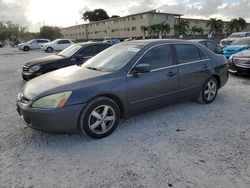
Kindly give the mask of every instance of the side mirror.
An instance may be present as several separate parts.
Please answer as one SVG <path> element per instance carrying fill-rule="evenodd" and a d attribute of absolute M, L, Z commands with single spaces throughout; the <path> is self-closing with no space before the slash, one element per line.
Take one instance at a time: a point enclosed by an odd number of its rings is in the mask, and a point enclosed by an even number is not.
<path fill-rule="evenodd" d="M 147 64 L 141 64 L 137 65 L 132 69 L 131 74 L 136 75 L 134 74 L 146 73 L 151 71 L 151 65 Z"/>
<path fill-rule="evenodd" d="M 79 62 L 80 62 L 84 61 L 84 57 L 81 55 L 77 55 L 76 57 L 76 61 Z"/>

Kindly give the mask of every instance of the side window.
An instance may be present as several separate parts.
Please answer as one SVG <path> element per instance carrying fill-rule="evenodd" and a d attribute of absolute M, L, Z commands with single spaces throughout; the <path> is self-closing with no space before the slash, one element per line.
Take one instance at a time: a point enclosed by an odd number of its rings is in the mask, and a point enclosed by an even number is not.
<path fill-rule="evenodd" d="M 71 43 L 67 40 L 61 40 L 56 43 L 58 44 L 66 44 Z"/>
<path fill-rule="evenodd" d="M 83 57 L 93 56 L 97 54 L 98 52 L 97 46 L 88 46 L 86 47 L 79 52 L 79 54 L 85 56 Z"/>
<path fill-rule="evenodd" d="M 98 52 L 100 52 L 110 47 L 110 45 L 102 44 L 103 45 L 99 45 L 98 48 Z"/>
<path fill-rule="evenodd" d="M 206 42 L 205 41 L 202 41 L 199 43 L 203 45 L 206 46 Z"/>
<path fill-rule="evenodd" d="M 146 53 L 140 60 L 138 63 L 139 64 L 150 64 L 152 69 L 162 68 L 165 67 L 173 65 L 173 61 L 172 54 L 171 46 L 169 45 L 162 45 L 154 47 L 147 52 Z"/>
<path fill-rule="evenodd" d="M 246 37 L 250 36 L 250 33 L 248 33 L 247 32 Z"/>
<path fill-rule="evenodd" d="M 175 44 L 176 53 L 178 61 L 180 64 L 190 62 L 197 61 L 201 60 L 200 53 L 201 53 L 199 49 L 195 45 L 189 44 Z"/>
<path fill-rule="evenodd" d="M 218 47 L 217 46 L 215 43 L 211 42 L 208 41 L 207 43 L 207 47 L 210 49 L 214 49 Z"/>

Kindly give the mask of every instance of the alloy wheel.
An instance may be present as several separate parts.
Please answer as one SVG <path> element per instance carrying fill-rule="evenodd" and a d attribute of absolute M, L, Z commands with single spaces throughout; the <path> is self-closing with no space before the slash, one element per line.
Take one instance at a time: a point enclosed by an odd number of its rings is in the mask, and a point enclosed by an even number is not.
<path fill-rule="evenodd" d="M 209 80 L 211 81 L 207 82 L 204 93 L 204 95 L 207 101 L 211 101 L 215 98 L 217 91 L 217 85 L 214 80 Z"/>
<path fill-rule="evenodd" d="M 110 130 L 113 126 L 115 122 L 116 118 L 115 110 L 110 106 L 108 105 L 101 105 L 94 109 L 91 113 L 88 120 L 88 123 L 90 130 L 96 134 L 104 134 Z"/>

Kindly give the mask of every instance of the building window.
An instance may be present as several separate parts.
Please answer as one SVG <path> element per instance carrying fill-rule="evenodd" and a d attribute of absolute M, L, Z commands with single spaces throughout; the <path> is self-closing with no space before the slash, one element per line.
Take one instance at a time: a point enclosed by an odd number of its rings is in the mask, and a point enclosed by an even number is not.
<path fill-rule="evenodd" d="M 135 29 L 136 31 L 136 27 L 132 27 L 133 32 Z"/>
<path fill-rule="evenodd" d="M 82 32 L 82 35 L 84 35 L 84 32 Z"/>
<path fill-rule="evenodd" d="M 133 15 L 132 20 L 136 20 L 136 16 L 135 18 Z"/>
<path fill-rule="evenodd" d="M 144 15 L 140 15 L 140 18 L 143 19 L 144 19 Z"/>
<path fill-rule="evenodd" d="M 127 21 L 130 21 L 130 18 L 128 18 Z"/>
<path fill-rule="evenodd" d="M 130 28 L 125 28 L 122 30 L 126 31 L 130 31 Z"/>
<path fill-rule="evenodd" d="M 166 15 L 166 20 L 168 21 L 170 19 L 168 15 Z"/>

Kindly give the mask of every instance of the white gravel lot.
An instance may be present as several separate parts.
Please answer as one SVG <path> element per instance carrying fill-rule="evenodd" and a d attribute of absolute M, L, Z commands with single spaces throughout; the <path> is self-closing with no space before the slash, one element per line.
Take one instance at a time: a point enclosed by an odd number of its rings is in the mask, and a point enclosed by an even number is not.
<path fill-rule="evenodd" d="M 198 188 L 202 187 L 231 188 L 250 188 L 250 77 L 242 77 L 230 76 L 230 80 L 224 88 L 220 90 L 217 99 L 211 105 L 204 105 L 194 102 L 183 103 L 138 115 L 122 122 L 116 131 L 109 137 L 99 140 L 95 140 L 79 135 L 56 135 L 43 133 L 27 128 L 15 110 L 15 102 L 18 92 L 24 84 L 20 75 L 22 65 L 24 61 L 47 54 L 39 51 L 21 52 L 15 48 L 0 48 L 0 172 L 0 187 L 99 187 L 181 187 Z"/>

